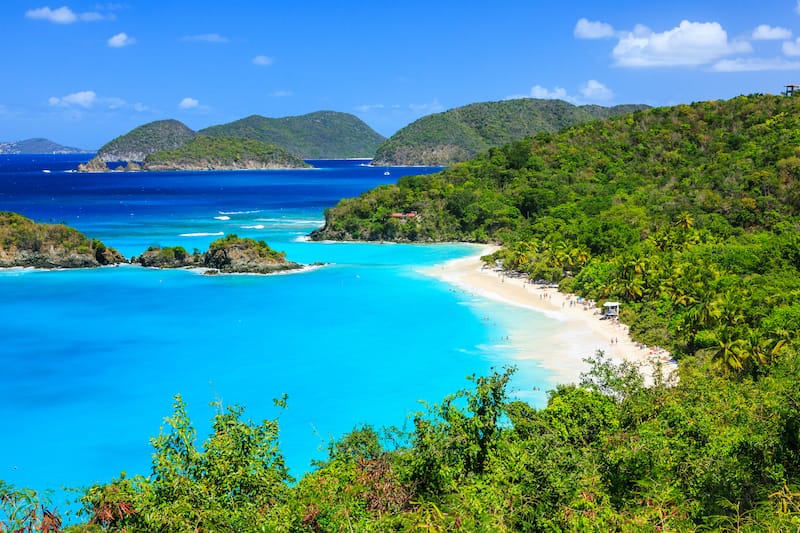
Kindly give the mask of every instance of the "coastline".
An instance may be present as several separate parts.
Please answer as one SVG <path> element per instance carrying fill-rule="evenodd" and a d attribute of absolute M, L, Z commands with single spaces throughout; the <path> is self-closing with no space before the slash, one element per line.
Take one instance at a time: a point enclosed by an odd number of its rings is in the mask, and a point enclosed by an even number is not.
<path fill-rule="evenodd" d="M 587 370 L 588 366 L 583 360 L 601 350 L 614 362 L 628 361 L 642 366 L 646 378 L 650 373 L 648 369 L 659 361 L 669 363 L 671 356 L 664 350 L 641 346 L 630 338 L 628 326 L 611 320 L 600 320 L 599 310 L 593 306 L 585 305 L 573 295 L 561 293 L 554 287 L 527 283 L 527 278 L 508 276 L 506 271 L 485 266 L 479 257 L 493 252 L 497 247 L 485 247 L 477 254 L 453 260 L 429 268 L 419 269 L 420 273 L 436 278 L 472 294 L 511 306 L 529 309 L 556 320 L 558 325 L 543 336 L 533 336 L 522 327 L 512 329 L 509 340 L 518 360 L 534 360 L 543 368 L 551 372 L 556 384 L 579 382 L 581 373 Z M 676 367 L 672 364 L 667 364 L 664 370 L 669 371 Z"/>

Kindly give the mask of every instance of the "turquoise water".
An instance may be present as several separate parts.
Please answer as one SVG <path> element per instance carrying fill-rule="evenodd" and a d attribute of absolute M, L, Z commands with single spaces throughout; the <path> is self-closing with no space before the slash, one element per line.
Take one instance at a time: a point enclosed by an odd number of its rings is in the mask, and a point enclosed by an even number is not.
<path fill-rule="evenodd" d="M 300 273 L 270 276 L 237 275 L 209 277 L 186 271 L 162 271 L 130 266 L 70 271 L 0 271 L 0 348 L 3 436 L 0 440 L 0 480 L 38 488 L 84 485 L 108 480 L 122 472 L 148 474 L 151 450 L 148 439 L 157 434 L 164 417 L 170 414 L 173 394 L 183 394 L 201 438 L 207 434 L 214 400 L 247 406 L 246 416 L 256 420 L 280 415 L 281 447 L 294 476 L 308 471 L 311 458 L 323 458 L 326 443 L 361 423 L 402 426 L 411 413 L 469 384 L 464 377 L 510 363 L 521 365 L 513 387 L 521 396 L 540 403 L 550 378 L 534 362 L 514 361 L 507 336 L 523 322 L 530 333 L 553 326 L 540 315 L 483 300 L 417 272 L 419 268 L 478 252 L 469 244 L 411 245 L 306 242 L 302 237 L 323 222 L 322 211 L 340 198 L 394 179 L 401 173 L 418 173 L 437 169 L 392 169 L 388 178 L 383 170 L 332 162 L 326 170 L 152 175 L 83 175 L 29 171 L 0 172 L 0 209 L 17 211 L 40 220 L 63 220 L 131 256 L 156 243 L 203 249 L 222 232 L 262 238 L 297 262 L 323 262 L 325 266 Z M 271 400 L 288 393 L 288 410 L 278 413 Z"/>

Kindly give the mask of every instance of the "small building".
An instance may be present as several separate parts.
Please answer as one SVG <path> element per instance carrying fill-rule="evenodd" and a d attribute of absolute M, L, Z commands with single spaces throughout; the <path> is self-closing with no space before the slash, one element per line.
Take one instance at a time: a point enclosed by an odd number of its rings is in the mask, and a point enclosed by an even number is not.
<path fill-rule="evenodd" d="M 619 316 L 619 312 L 620 304 L 619 302 L 605 302 L 603 305 L 604 310 L 603 315 L 606 317 L 615 317 Z"/>
<path fill-rule="evenodd" d="M 787 96 L 793 96 L 797 94 L 800 94 L 800 85 L 796 84 L 787 84 L 786 86 L 785 84 L 785 89 L 782 93 L 782 95 Z"/>

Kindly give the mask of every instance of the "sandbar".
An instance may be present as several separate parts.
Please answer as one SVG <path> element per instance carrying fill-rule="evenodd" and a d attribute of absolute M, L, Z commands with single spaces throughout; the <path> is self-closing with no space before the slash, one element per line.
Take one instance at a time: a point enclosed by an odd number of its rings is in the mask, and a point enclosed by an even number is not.
<path fill-rule="evenodd" d="M 628 361 L 642 365 L 644 376 L 650 376 L 652 367 L 659 361 L 666 364 L 664 370 L 671 370 L 675 367 L 670 355 L 666 350 L 641 345 L 630 338 L 627 326 L 614 320 L 602 320 L 599 308 L 572 295 L 559 292 L 555 287 L 528 282 L 525 276 L 514 276 L 504 270 L 484 265 L 479 257 L 493 252 L 497 247 L 484 247 L 478 254 L 453 260 L 428 268 L 420 269 L 421 273 L 437 278 L 471 294 L 513 306 L 530 309 L 554 319 L 557 325 L 546 332 L 531 336 L 522 325 L 518 331 L 512 331 L 509 338 L 515 359 L 524 360 L 533 359 L 542 367 L 551 372 L 555 383 L 578 383 L 582 372 L 589 368 L 584 360 L 600 350 L 613 361 Z"/>

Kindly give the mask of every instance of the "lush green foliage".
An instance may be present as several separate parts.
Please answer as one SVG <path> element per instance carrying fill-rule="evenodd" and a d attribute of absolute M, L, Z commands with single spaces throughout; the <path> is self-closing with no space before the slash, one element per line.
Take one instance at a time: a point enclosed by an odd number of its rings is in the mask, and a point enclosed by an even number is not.
<path fill-rule="evenodd" d="M 272 249 L 265 241 L 239 237 L 235 234 L 228 234 L 211 242 L 209 246 L 209 252 L 232 249 L 233 248 L 253 250 L 259 257 L 272 259 L 276 261 L 285 261 L 285 253 Z"/>
<path fill-rule="evenodd" d="M 120 254 L 97 239 L 91 239 L 77 230 L 63 224 L 55 224 L 37 223 L 17 213 L 0 211 L 0 267 L 19 266 L 54 267 L 65 267 L 76 266 L 81 267 L 96 266 L 125 261 Z"/>
<path fill-rule="evenodd" d="M 793 531 L 800 526 L 800 495 L 797 484 L 800 467 L 800 359 L 794 351 L 773 365 L 769 377 L 744 383 L 725 378 L 703 365 L 684 367 L 679 385 L 668 386 L 654 371 L 654 384 L 646 387 L 637 367 L 613 364 L 599 354 L 579 385 L 560 386 L 550 393 L 547 407 L 540 409 L 506 397 L 510 369 L 473 380 L 473 387 L 457 393 L 413 416 L 413 428 L 407 433 L 394 429 L 383 436 L 367 425 L 331 443 L 329 458 L 292 486 L 277 451 L 277 422 L 242 422 L 242 409 L 233 408 L 215 415 L 213 434 L 198 451 L 194 431 L 179 397 L 167 431 L 152 441 L 155 451 L 151 476 L 121 479 L 89 489 L 82 500 L 90 523 L 73 530 L 136 531 L 408 531 L 693 531 L 699 529 L 735 531 Z"/>
<path fill-rule="evenodd" d="M 384 138 L 359 119 L 351 114 L 329 111 L 320 111 L 300 116 L 277 118 L 270 118 L 254 115 L 229 123 L 203 129 L 199 133 L 210 136 L 242 137 L 278 145 L 305 159 L 339 159 L 359 157 L 371 158 Z"/>
<path fill-rule="evenodd" d="M 98 150 L 97 157 L 105 161 L 122 161 L 126 160 L 143 161 L 147 155 L 161 150 L 172 149 L 182 146 L 195 137 L 196 133 L 182 123 L 176 120 L 161 120 L 148 123 L 138 127 L 125 134 L 114 139 L 103 146 Z"/>
<path fill-rule="evenodd" d="M 300 168 L 309 167 L 306 163 L 279 146 L 255 140 L 235 137 L 210 137 L 200 134 L 187 143 L 177 148 L 161 150 L 145 157 L 144 168 L 148 170 L 177 169 L 239 169 L 262 168 Z"/>
<path fill-rule="evenodd" d="M 58 533 L 61 528 L 62 520 L 56 512 L 48 508 L 48 502 L 33 490 L 17 488 L 0 480 L 0 532 L 43 533 Z"/>
<path fill-rule="evenodd" d="M 278 457 L 276 426 L 241 422 L 241 410 L 229 410 L 201 452 L 194 447 L 194 433 L 179 400 L 169 430 L 153 441 L 156 450 L 151 477 L 119 480 L 88 490 L 83 503 L 93 523 L 75 528 L 120 531 L 429 531 L 796 531 L 800 529 L 800 303 L 800 249 L 797 175 L 800 140 L 800 99 L 755 96 L 641 112 L 490 150 L 477 159 L 432 176 L 412 177 L 344 202 L 327 214 L 327 236 L 374 238 L 496 240 L 507 246 L 486 259 L 552 282 L 590 298 L 623 300 L 623 317 L 637 338 L 666 346 L 680 359 L 679 380 L 667 379 L 659 367 L 645 376 L 631 364 L 615 365 L 598 353 L 580 383 L 557 386 L 542 409 L 508 397 L 509 369 L 472 379 L 473 385 L 412 416 L 409 430 L 378 431 L 363 425 L 329 445 L 329 457 L 292 486 Z M 414 211 L 415 217 L 388 217 Z"/>
<path fill-rule="evenodd" d="M 497 102 L 476 103 L 423 117 L 404 127 L 387 140 L 376 151 L 374 165 L 448 165 L 474 157 L 479 152 L 543 132 L 554 132 L 573 125 L 599 118 L 604 118 L 645 108 L 647 106 L 616 106 L 607 108 L 599 106 L 576 106 L 560 100 L 545 100 L 524 98 Z"/>

